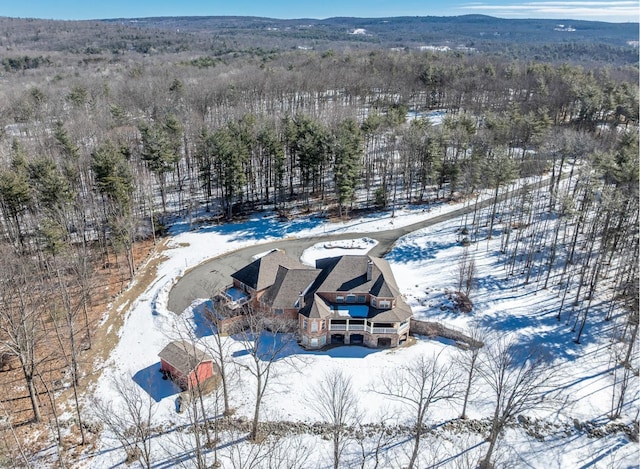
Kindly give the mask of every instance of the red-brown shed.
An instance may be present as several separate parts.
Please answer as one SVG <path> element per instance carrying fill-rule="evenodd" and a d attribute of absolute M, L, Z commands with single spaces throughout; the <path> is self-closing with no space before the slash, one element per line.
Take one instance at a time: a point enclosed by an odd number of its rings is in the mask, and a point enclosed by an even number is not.
<path fill-rule="evenodd" d="M 214 370 L 213 358 L 192 343 L 182 340 L 178 340 L 169 343 L 159 354 L 161 362 L 161 371 L 169 375 L 173 381 L 177 383 L 182 389 L 190 389 L 205 381 L 207 379 L 213 376 Z"/>

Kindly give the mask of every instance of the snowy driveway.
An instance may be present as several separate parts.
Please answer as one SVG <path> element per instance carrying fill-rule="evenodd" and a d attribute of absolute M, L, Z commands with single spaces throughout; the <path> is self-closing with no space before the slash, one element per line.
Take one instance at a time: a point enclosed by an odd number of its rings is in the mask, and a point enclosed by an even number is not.
<path fill-rule="evenodd" d="M 192 301 L 197 298 L 209 298 L 218 290 L 229 284 L 231 274 L 250 262 L 254 256 L 272 249 L 282 249 L 292 257 L 299 259 L 304 250 L 318 243 L 350 239 L 354 238 L 354 232 L 349 233 L 329 234 L 305 238 L 289 238 L 257 244 L 224 254 L 204 262 L 186 272 L 175 284 L 170 291 L 167 306 L 170 311 L 180 314 L 191 305 Z M 384 231 L 368 232 L 358 232 L 358 236 L 375 239 L 379 243 L 370 251 L 371 255 L 381 257 L 390 251 L 395 242 L 401 237 L 410 233 L 460 216 L 491 204 L 494 199 L 488 198 L 478 202 L 477 206 L 472 204 L 408 225 Z M 548 184 L 548 180 L 544 179 L 537 184 L 529 186 L 528 190 Z M 498 199 L 504 198 L 504 193 Z"/>

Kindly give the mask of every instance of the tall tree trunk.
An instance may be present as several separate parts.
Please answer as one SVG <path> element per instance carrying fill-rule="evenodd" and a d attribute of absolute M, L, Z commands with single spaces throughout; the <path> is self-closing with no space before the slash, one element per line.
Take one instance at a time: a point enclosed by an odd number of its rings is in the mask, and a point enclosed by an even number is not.
<path fill-rule="evenodd" d="M 42 419 L 39 404 L 38 394 L 35 385 L 33 372 L 29 370 L 32 366 L 25 363 L 22 364 L 22 369 L 33 412 L 33 422 L 40 422 Z"/>

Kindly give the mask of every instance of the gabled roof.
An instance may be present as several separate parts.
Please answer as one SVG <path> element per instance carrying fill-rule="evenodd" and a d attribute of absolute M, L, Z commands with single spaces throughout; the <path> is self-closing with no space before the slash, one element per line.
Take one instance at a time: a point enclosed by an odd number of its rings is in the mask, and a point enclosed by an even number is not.
<path fill-rule="evenodd" d="M 281 265 L 278 269 L 274 283 L 270 286 L 261 299 L 262 303 L 274 309 L 289 309 L 294 308 L 296 303 L 299 299 L 300 295 L 305 294 L 313 282 L 314 282 L 321 271 L 317 269 L 313 269 L 308 267 L 304 269 L 290 269 Z"/>
<path fill-rule="evenodd" d="M 321 292 L 369 293 L 379 297 L 398 297 L 400 293 L 388 262 L 383 259 L 366 256 L 345 255 L 340 257 L 321 259 L 316 262 L 316 267 L 322 269 L 323 273 L 315 290 Z M 371 278 L 367 279 L 367 271 L 369 263 L 371 263 Z"/>
<path fill-rule="evenodd" d="M 304 315 L 310 318 L 317 319 L 321 319 L 326 318 L 332 315 L 333 311 L 330 304 L 322 298 L 316 294 L 314 294 L 311 301 L 308 302 L 305 307 L 301 312 Z"/>
<path fill-rule="evenodd" d="M 289 257 L 283 251 L 275 250 L 254 261 L 231 275 L 235 279 L 248 286 L 256 291 L 261 291 L 274 284 L 279 267 L 282 266 L 291 269 L 313 269 L 303 264 L 296 260 Z"/>
<path fill-rule="evenodd" d="M 212 357 L 191 343 L 183 340 L 178 340 L 169 343 L 158 355 L 162 360 L 168 363 L 181 373 L 187 375 L 197 367 L 200 363 L 213 360 Z"/>
<path fill-rule="evenodd" d="M 368 257 L 373 264 L 373 274 L 372 278 L 374 283 L 370 291 L 371 294 L 378 297 L 393 297 L 395 298 L 400 296 L 400 291 L 395 280 L 395 277 L 388 262 L 384 259 L 373 257 Z M 379 276 L 376 278 L 376 273 Z"/>
<path fill-rule="evenodd" d="M 360 255 L 348 255 L 317 260 L 315 269 L 290 258 L 283 251 L 275 250 L 237 271 L 232 277 L 257 291 L 266 290 L 260 301 L 273 310 L 295 308 L 300 296 L 304 295 L 304 306 L 300 309 L 301 314 L 311 318 L 326 318 L 344 315 L 344 311 L 338 312 L 337 305 L 333 305 L 323 298 L 323 294 L 336 293 L 369 294 L 381 298 L 395 298 L 395 306 L 391 309 L 378 309 L 368 304 L 367 318 L 379 322 L 401 322 L 411 317 L 411 309 L 402 298 L 389 263 L 383 259 Z"/>

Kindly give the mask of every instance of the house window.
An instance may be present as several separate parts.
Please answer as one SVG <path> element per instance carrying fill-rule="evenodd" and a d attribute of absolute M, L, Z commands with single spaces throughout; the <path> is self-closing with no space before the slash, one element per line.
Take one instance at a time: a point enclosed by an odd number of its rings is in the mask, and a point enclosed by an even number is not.
<path fill-rule="evenodd" d="M 305 317 L 303 320 L 303 330 L 307 330 L 308 328 L 308 321 Z"/>
<path fill-rule="evenodd" d="M 311 341 L 311 346 L 315 347 L 318 346 L 318 339 L 316 338 L 312 338 Z"/>
<path fill-rule="evenodd" d="M 322 331 L 326 331 L 326 322 L 327 321 L 323 320 L 321 322 L 321 329 Z"/>
<path fill-rule="evenodd" d="M 372 306 L 376 307 L 377 306 L 377 302 L 376 298 L 372 298 L 371 302 Z"/>
<path fill-rule="evenodd" d="M 339 303 L 344 303 L 344 296 L 336 296 L 336 302 Z"/>
<path fill-rule="evenodd" d="M 355 303 L 356 301 L 356 296 L 352 294 L 348 294 L 350 295 L 347 295 L 346 300 L 347 303 Z"/>
<path fill-rule="evenodd" d="M 311 332 L 318 332 L 318 322 L 316 321 L 312 321 L 311 324 Z"/>
<path fill-rule="evenodd" d="M 380 310 L 381 309 L 386 309 L 390 308 L 390 304 L 391 304 L 389 300 L 381 300 L 378 302 Z"/>
<path fill-rule="evenodd" d="M 278 315 L 282 315 L 283 313 L 283 309 L 275 309 L 275 314 Z"/>
<path fill-rule="evenodd" d="M 365 303 L 366 301 L 366 296 L 364 295 L 358 295 L 357 299 L 357 303 Z"/>

